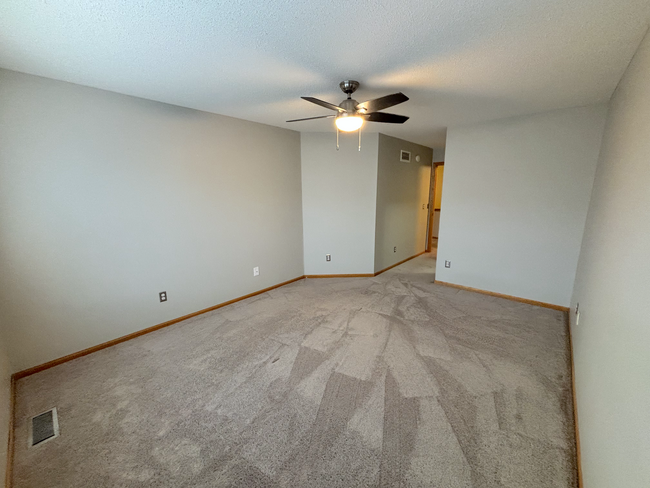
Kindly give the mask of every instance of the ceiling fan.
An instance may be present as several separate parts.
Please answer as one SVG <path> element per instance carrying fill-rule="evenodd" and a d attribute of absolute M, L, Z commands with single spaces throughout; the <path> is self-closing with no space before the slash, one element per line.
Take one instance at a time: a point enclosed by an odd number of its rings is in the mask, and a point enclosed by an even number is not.
<path fill-rule="evenodd" d="M 379 111 L 407 101 L 410 99 L 401 92 L 360 103 L 350 97 L 359 87 L 359 82 L 352 80 L 344 80 L 339 85 L 342 91 L 347 94 L 347 98 L 337 105 L 312 97 L 300 97 L 305 100 L 337 112 L 336 114 L 290 120 L 286 122 L 294 122 L 326 118 L 335 118 L 336 129 L 346 132 L 352 132 L 360 129 L 364 121 L 399 124 L 404 123 L 409 117 L 395 114 L 385 113 Z"/>

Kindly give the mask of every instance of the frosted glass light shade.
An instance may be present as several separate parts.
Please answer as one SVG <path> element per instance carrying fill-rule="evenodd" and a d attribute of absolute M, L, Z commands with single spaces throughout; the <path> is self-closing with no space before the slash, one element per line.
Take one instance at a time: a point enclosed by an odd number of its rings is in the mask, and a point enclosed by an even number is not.
<path fill-rule="evenodd" d="M 335 121 L 336 125 L 340 131 L 349 132 L 355 131 L 361 128 L 363 124 L 363 118 L 356 116 L 344 116 L 342 117 L 337 117 Z"/>

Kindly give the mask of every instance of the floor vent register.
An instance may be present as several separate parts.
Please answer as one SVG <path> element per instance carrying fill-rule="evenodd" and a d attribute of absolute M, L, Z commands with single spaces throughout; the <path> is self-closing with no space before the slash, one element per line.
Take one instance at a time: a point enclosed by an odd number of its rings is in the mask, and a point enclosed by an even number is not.
<path fill-rule="evenodd" d="M 52 409 L 31 418 L 29 424 L 29 447 L 39 445 L 58 436 L 59 434 L 59 429 L 57 412 L 56 408 L 52 408 Z"/>

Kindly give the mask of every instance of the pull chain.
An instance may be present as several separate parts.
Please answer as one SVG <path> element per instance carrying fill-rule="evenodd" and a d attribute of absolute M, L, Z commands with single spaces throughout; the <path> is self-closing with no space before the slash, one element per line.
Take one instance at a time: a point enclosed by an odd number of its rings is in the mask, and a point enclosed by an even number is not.
<path fill-rule="evenodd" d="M 337 142 L 337 152 L 339 149 L 339 133 L 338 126 L 336 130 Z"/>
<path fill-rule="evenodd" d="M 359 129 L 358 132 L 359 136 L 358 147 L 358 151 L 361 151 L 361 129 Z"/>

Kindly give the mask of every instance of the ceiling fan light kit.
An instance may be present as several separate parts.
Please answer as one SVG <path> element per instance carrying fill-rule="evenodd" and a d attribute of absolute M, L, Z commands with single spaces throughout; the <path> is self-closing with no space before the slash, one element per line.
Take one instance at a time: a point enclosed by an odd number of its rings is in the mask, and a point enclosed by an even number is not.
<path fill-rule="evenodd" d="M 361 128 L 363 124 L 363 118 L 353 115 L 342 114 L 337 116 L 335 120 L 336 126 L 340 131 L 348 132 L 352 132 L 357 130 Z"/>
<path fill-rule="evenodd" d="M 351 132 L 359 130 L 359 150 L 361 149 L 360 140 L 360 130 L 365 121 L 373 122 L 403 124 L 409 117 L 381 112 L 379 111 L 410 100 L 401 92 L 360 103 L 350 97 L 359 88 L 359 82 L 354 80 L 344 80 L 339 85 L 341 89 L 348 96 L 338 106 L 312 97 L 300 97 L 305 100 L 337 112 L 337 114 L 290 120 L 286 122 L 294 122 L 326 118 L 335 118 L 335 124 L 337 131 L 337 150 L 339 149 L 338 136 L 338 131 Z"/>

